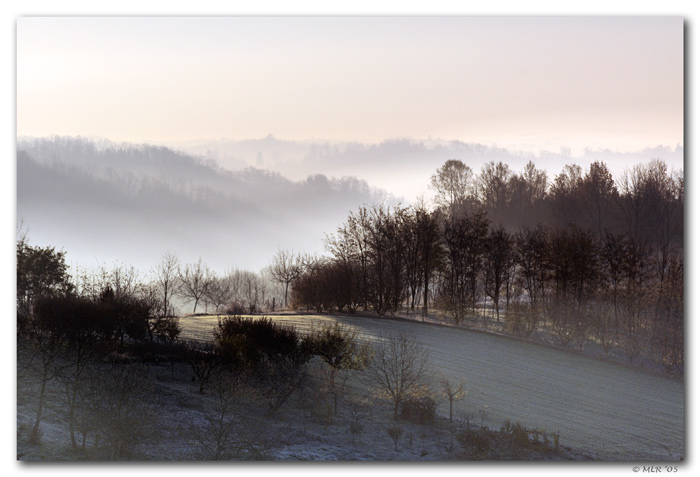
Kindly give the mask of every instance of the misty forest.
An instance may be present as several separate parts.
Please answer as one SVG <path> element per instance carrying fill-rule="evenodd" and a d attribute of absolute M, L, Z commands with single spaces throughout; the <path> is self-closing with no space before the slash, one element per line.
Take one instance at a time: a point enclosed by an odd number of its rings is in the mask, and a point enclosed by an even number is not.
<path fill-rule="evenodd" d="M 19 460 L 391 460 L 677 460 L 684 458 L 684 175 L 655 156 L 614 174 L 603 160 L 538 169 L 537 158 L 529 158 L 520 169 L 486 155 L 477 161 L 444 154 L 423 186 L 424 194 L 410 204 L 360 178 L 313 175 L 297 181 L 263 168 L 225 169 L 212 159 L 160 146 L 122 144 L 79 138 L 19 139 L 17 161 L 17 448 Z"/>

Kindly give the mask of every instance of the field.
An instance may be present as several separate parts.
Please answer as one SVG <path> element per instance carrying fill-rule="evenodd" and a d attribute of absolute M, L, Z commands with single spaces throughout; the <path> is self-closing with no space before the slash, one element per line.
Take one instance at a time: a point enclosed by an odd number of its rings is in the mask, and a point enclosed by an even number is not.
<path fill-rule="evenodd" d="M 682 381 L 664 377 L 635 368 L 588 357 L 577 354 L 489 334 L 412 321 L 357 316 L 283 315 L 274 319 L 297 327 L 301 330 L 308 329 L 314 321 L 337 320 L 346 325 L 359 329 L 362 337 L 372 340 L 392 331 L 402 331 L 413 336 L 429 350 L 436 377 L 443 375 L 454 381 L 464 380 L 470 393 L 461 404 L 465 411 L 476 417 L 482 416 L 486 425 L 497 429 L 507 419 L 521 422 L 525 427 L 560 433 L 562 443 L 600 460 L 678 460 L 684 457 L 684 389 Z M 218 320 L 214 316 L 185 317 L 181 321 L 184 337 L 206 336 Z M 439 412 L 447 414 L 447 406 L 443 402 Z"/>
<path fill-rule="evenodd" d="M 232 415 L 235 428 L 222 459 L 288 461 L 301 460 L 435 461 L 481 458 L 464 454 L 458 436 L 462 430 L 485 425 L 497 432 L 506 420 L 547 433 L 551 440 L 558 434 L 558 453 L 549 448 L 513 447 L 499 448 L 486 458 L 496 460 L 678 461 L 684 458 L 684 383 L 643 370 L 492 334 L 415 321 L 357 316 L 277 315 L 273 320 L 297 327 L 301 331 L 308 330 L 316 323 L 336 320 L 359 331 L 360 337 L 376 342 L 386 333 L 400 331 L 412 336 L 429 351 L 436 396 L 440 377 L 447 377 L 452 383 L 465 382 L 469 394 L 455 405 L 455 423 L 448 422 L 448 402 L 441 399 L 436 420 L 428 425 L 393 419 L 391 402 L 374 395 L 356 371 L 340 372 L 337 382 L 342 390 L 336 414 L 325 384 L 329 367 L 316 357 L 308 366 L 309 380 L 272 416 L 266 415 L 266 404 L 258 393 L 239 392 Z M 96 372 L 109 374 L 120 368 L 145 374 L 147 381 L 135 389 L 132 404 L 125 408 L 134 420 L 130 428 L 117 421 L 115 429 L 127 433 L 129 451 L 116 457 L 128 460 L 212 460 L 210 444 L 215 436 L 205 422 L 219 409 L 212 382 L 201 395 L 189 363 L 164 360 L 118 364 L 104 360 L 96 365 Z M 49 380 L 38 446 L 28 442 L 35 415 L 40 379 L 25 366 L 18 381 L 17 412 L 17 457 L 27 461 L 58 461 L 115 458 L 104 452 L 106 442 L 91 429 L 84 450 L 71 450 L 66 414 L 65 390 L 61 380 Z M 218 316 L 189 316 L 181 318 L 182 339 L 210 340 Z M 399 426 L 401 435 L 395 443 L 388 433 Z M 97 428 L 113 429 L 100 422 Z"/>

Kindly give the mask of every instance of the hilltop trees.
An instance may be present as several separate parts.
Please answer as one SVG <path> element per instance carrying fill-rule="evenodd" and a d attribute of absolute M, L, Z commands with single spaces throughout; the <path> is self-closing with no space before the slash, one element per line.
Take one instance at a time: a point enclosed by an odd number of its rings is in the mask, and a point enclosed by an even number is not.
<path fill-rule="evenodd" d="M 452 220 L 457 217 L 459 209 L 475 199 L 476 195 L 475 189 L 474 176 L 472 169 L 461 161 L 456 159 L 452 159 L 445 162 L 436 172 L 431 178 L 431 188 L 435 190 L 436 194 L 435 201 L 439 207 L 445 210 L 446 215 Z"/>
<path fill-rule="evenodd" d="M 508 330 L 529 334 L 542 325 L 555 332 L 562 343 L 574 342 L 580 346 L 588 339 L 599 339 L 607 350 L 614 342 L 628 348 L 633 359 L 643 342 L 644 350 L 670 357 L 670 348 L 660 351 L 668 336 L 679 334 L 681 294 L 676 284 L 682 275 L 683 174 L 668 170 L 660 160 L 633 167 L 616 183 L 605 164 L 594 161 L 586 172 L 579 165 L 567 164 L 548 187 L 547 176 L 531 162 L 517 175 L 506 164 L 489 162 L 476 178 L 468 166 L 457 160 L 449 160 L 431 177 L 431 186 L 436 192 L 432 211 L 422 201 L 410 207 L 365 206 L 352 213 L 336 233 L 327 237 L 326 243 L 329 254 L 318 267 L 304 269 L 292 288 L 295 306 L 310 307 L 317 311 L 342 310 L 350 300 L 381 315 L 405 310 L 412 312 L 421 300 L 424 316 L 431 304 L 458 325 L 482 315 L 488 321 L 490 306 L 497 323 L 505 311 Z M 353 299 L 337 300 L 343 289 Z M 679 363 L 678 354 L 667 361 Z"/>
<path fill-rule="evenodd" d="M 465 319 L 468 307 L 474 310 L 476 306 L 478 278 L 482 269 L 482 263 L 486 249 L 486 240 L 488 229 L 488 222 L 483 211 L 479 211 L 467 216 L 462 217 L 452 223 L 445 223 L 444 228 L 445 267 L 443 284 L 441 284 L 439 306 L 446 311 L 457 324 Z"/>

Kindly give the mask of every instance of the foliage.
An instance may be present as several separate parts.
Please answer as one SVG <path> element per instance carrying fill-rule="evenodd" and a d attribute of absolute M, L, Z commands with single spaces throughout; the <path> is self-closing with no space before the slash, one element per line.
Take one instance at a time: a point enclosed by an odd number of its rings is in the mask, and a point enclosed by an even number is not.
<path fill-rule="evenodd" d="M 19 326 L 19 331 L 22 331 L 24 322 L 28 319 L 35 301 L 40 297 L 58 294 L 65 294 L 71 292 L 73 288 L 67 270 L 67 266 L 65 262 L 65 251 L 58 252 L 52 247 L 30 246 L 25 235 L 17 240 L 16 258 L 17 292 L 17 307 Z"/>
<path fill-rule="evenodd" d="M 215 332 L 215 342 L 223 365 L 232 370 L 243 373 L 248 373 L 257 384 L 259 391 L 268 405 L 268 414 L 276 412 L 303 383 L 306 377 L 305 369 L 311 355 L 295 329 L 282 326 L 267 318 L 255 319 L 236 316 L 220 318 Z"/>
<path fill-rule="evenodd" d="M 265 317 L 258 319 L 234 316 L 220 318 L 214 333 L 218 350 L 225 363 L 234 368 L 255 370 L 267 363 L 279 363 L 286 362 L 302 364 L 307 362 L 310 356 L 299 335 L 294 329 L 280 325 Z"/>

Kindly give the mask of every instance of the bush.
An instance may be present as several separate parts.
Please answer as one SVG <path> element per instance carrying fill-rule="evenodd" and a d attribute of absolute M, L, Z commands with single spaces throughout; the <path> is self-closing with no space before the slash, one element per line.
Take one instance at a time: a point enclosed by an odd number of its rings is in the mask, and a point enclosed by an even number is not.
<path fill-rule="evenodd" d="M 245 313 L 246 312 L 246 308 L 243 303 L 237 302 L 233 302 L 228 305 L 228 306 L 226 310 L 226 314 L 231 315 L 241 315 Z"/>
<path fill-rule="evenodd" d="M 457 439 L 464 448 L 466 453 L 471 456 L 485 456 L 486 453 L 490 451 L 493 437 L 493 433 L 487 427 L 483 426 L 476 430 L 468 428 L 456 435 Z"/>
<path fill-rule="evenodd" d="M 437 405 L 437 402 L 429 396 L 425 396 L 421 397 L 412 397 L 402 403 L 400 414 L 401 419 L 420 424 L 431 424 L 434 422 Z"/>
<path fill-rule="evenodd" d="M 388 434 L 394 442 L 394 450 L 398 450 L 398 441 L 402 435 L 404 430 L 403 429 L 403 428 L 398 426 L 394 426 L 387 429 Z"/>
<path fill-rule="evenodd" d="M 536 330 L 540 320 L 540 311 L 527 304 L 514 303 L 509 306 L 508 313 L 505 314 L 505 329 L 511 333 L 521 336 L 529 336 Z"/>
<path fill-rule="evenodd" d="M 222 364 L 229 369 L 249 375 L 268 406 L 268 415 L 272 415 L 283 405 L 296 389 L 302 385 L 306 376 L 305 369 L 311 356 L 296 330 L 276 324 L 267 318 L 255 319 L 235 316 L 220 319 L 215 332 L 215 341 Z"/>
<path fill-rule="evenodd" d="M 517 422 L 513 424 L 508 420 L 506 420 L 500 430 L 501 436 L 508 442 L 521 447 L 528 447 L 530 443 L 528 429 Z"/>
<path fill-rule="evenodd" d="M 287 363 L 304 364 L 310 359 L 310 355 L 302 345 L 300 337 L 295 329 L 281 326 L 267 318 L 255 319 L 236 316 L 220 319 L 215 330 L 215 341 L 219 351 L 225 363 L 235 368 L 254 371 L 270 363 Z"/>

